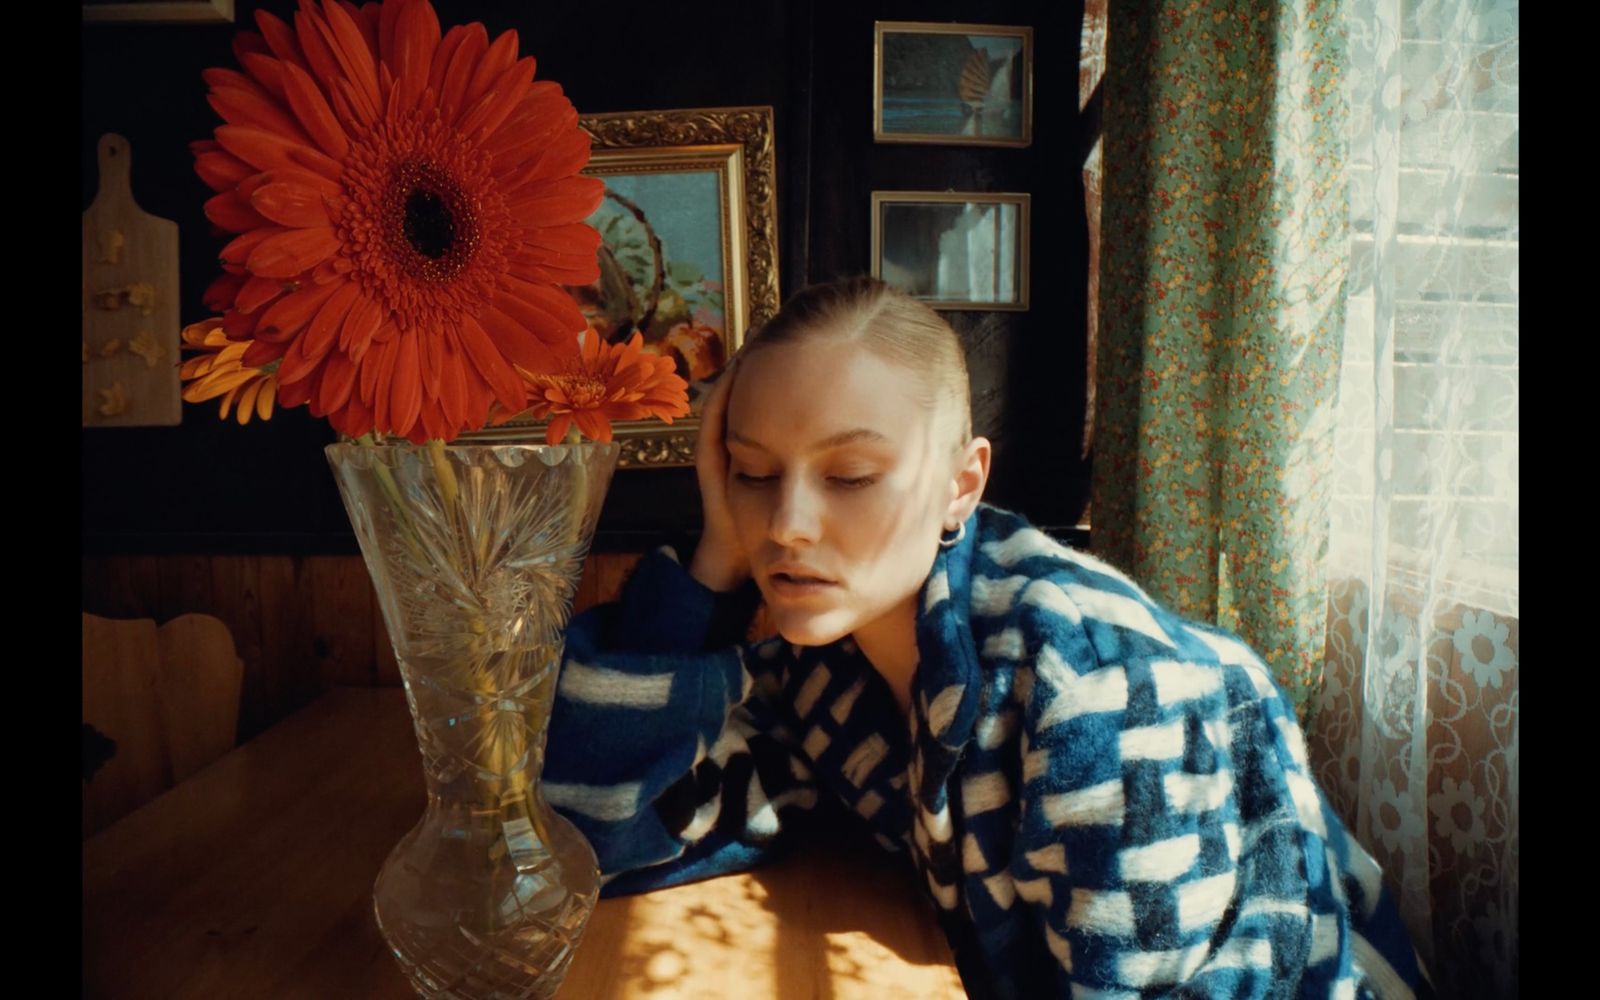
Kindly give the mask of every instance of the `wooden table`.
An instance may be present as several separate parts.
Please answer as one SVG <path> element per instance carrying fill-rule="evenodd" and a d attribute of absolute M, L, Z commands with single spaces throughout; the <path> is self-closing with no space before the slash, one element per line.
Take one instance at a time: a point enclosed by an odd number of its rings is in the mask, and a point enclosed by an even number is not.
<path fill-rule="evenodd" d="M 380 937 L 373 916 L 371 886 L 388 851 L 422 814 L 426 794 L 403 691 L 353 688 L 335 691 L 93 837 L 83 845 L 83 996 L 91 998 L 401 998 L 413 995 Z M 862 843 L 812 847 L 768 868 L 649 894 L 600 900 L 559 996 L 563 1000 L 591 998 L 936 998 L 964 998 L 946 942 L 901 863 Z"/>

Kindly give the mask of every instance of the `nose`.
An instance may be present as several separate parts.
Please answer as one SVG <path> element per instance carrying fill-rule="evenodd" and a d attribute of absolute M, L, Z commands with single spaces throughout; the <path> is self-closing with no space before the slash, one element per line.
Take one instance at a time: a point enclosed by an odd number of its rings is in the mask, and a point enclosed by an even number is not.
<path fill-rule="evenodd" d="M 814 544 L 820 538 L 820 505 L 814 491 L 799 477 L 794 475 L 781 484 L 770 518 L 769 534 L 773 542 L 786 548 L 801 544 Z"/>

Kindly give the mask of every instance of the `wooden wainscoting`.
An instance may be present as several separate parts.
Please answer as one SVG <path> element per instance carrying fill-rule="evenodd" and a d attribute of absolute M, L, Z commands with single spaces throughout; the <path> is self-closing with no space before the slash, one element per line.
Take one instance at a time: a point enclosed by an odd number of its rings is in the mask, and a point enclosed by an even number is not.
<path fill-rule="evenodd" d="M 228 624 L 244 666 L 238 734 L 241 743 L 338 685 L 381 686 L 401 683 L 364 561 L 358 556 L 184 555 L 180 556 L 87 556 L 82 559 L 82 610 L 108 618 L 152 618 L 159 624 L 186 613 L 211 614 Z M 615 597 L 641 553 L 602 553 L 590 555 L 575 600 L 575 612 Z"/>

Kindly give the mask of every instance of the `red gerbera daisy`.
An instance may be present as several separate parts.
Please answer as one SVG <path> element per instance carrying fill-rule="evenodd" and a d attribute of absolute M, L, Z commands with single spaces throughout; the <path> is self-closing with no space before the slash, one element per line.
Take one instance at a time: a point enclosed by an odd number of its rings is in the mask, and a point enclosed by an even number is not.
<path fill-rule="evenodd" d="M 596 280 L 598 234 L 583 222 L 603 198 L 603 181 L 576 175 L 589 159 L 590 141 L 558 84 L 534 80 L 534 59 L 517 57 L 517 33 L 509 30 L 491 43 L 481 22 L 443 33 L 428 0 L 388 0 L 356 6 L 346 0 L 302 1 L 292 25 L 262 10 L 255 14 L 260 32 L 241 32 L 234 46 L 243 70 L 208 69 L 209 101 L 227 123 L 195 146 L 197 172 L 218 194 L 206 203 L 207 217 L 222 230 L 239 234 L 221 252 L 225 273 L 206 293 L 230 339 L 254 341 L 239 362 L 249 368 L 277 361 L 278 405 L 307 405 L 349 437 L 370 432 L 446 440 L 484 425 L 492 404 L 514 412 L 527 406 L 526 385 L 515 370 L 552 371 L 575 353 L 584 318 L 559 286 Z"/>

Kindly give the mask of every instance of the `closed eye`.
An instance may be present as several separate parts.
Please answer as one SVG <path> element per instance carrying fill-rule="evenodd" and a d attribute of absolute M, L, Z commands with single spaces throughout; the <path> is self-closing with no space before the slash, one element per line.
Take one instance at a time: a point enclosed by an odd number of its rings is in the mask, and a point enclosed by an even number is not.
<path fill-rule="evenodd" d="M 850 490 L 867 488 L 879 481 L 879 477 L 875 475 L 856 477 L 829 477 L 828 481 L 836 487 Z M 776 475 L 758 475 L 740 472 L 734 472 L 733 477 L 737 482 L 749 486 L 763 486 L 775 483 L 780 478 Z"/>

